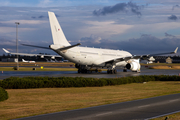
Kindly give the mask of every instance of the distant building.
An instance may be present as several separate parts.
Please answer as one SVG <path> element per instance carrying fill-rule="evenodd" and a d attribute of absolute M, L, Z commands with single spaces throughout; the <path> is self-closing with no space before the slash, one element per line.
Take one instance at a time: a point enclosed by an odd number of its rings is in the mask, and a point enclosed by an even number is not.
<path fill-rule="evenodd" d="M 180 63 L 180 56 L 172 56 L 174 57 L 166 56 L 153 56 L 155 59 L 155 61 L 153 62 L 158 63 Z"/>
<path fill-rule="evenodd" d="M 172 59 L 172 63 L 180 63 L 180 57 L 179 56 L 176 56 L 172 57 L 173 61 Z"/>
<path fill-rule="evenodd" d="M 169 56 L 166 60 L 166 63 L 172 63 L 172 60 Z"/>
<path fill-rule="evenodd" d="M 4 62 L 17 62 L 17 58 L 2 58 L 1 61 Z"/>
<path fill-rule="evenodd" d="M 154 62 L 157 63 L 166 63 L 166 60 L 167 56 L 153 56 L 155 60 Z"/>

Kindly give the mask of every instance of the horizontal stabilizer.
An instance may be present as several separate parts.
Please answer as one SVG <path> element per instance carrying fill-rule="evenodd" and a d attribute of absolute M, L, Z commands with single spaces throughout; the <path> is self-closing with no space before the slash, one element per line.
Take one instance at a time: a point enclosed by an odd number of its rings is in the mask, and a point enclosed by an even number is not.
<path fill-rule="evenodd" d="M 61 48 L 57 49 L 61 51 L 69 49 L 77 46 L 82 45 L 79 43 L 74 45 L 73 45 Z"/>
<path fill-rule="evenodd" d="M 22 44 L 21 45 L 33 47 L 46 49 L 51 49 L 48 47 L 38 46 L 34 45 Z"/>

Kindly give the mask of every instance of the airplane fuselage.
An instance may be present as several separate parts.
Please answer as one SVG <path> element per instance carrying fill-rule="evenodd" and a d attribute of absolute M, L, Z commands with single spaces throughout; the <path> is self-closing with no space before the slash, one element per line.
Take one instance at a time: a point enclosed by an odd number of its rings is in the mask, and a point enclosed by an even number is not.
<path fill-rule="evenodd" d="M 116 50 L 104 49 L 98 48 L 82 47 L 76 47 L 69 49 L 65 51 L 53 50 L 56 52 L 67 59 L 73 62 L 82 65 L 95 66 L 104 67 L 108 65 L 104 62 L 114 59 L 121 58 L 129 56 L 132 56 L 129 52 L 120 50 Z M 116 63 L 116 66 L 125 66 L 127 63 L 124 61 Z"/>

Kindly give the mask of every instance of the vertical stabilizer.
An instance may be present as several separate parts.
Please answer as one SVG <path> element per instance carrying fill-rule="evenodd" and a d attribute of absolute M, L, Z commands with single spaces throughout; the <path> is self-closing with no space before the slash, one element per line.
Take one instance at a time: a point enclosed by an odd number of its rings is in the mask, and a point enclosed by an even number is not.
<path fill-rule="evenodd" d="M 67 40 L 63 32 L 57 19 L 54 13 L 52 12 L 48 12 L 50 24 L 52 35 L 53 39 L 53 43 L 56 44 L 65 46 L 69 46 L 70 44 Z"/>

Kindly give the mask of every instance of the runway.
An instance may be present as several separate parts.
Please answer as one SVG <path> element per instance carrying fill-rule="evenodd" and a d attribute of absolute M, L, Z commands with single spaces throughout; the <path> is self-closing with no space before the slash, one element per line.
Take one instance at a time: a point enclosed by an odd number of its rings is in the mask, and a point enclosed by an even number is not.
<path fill-rule="evenodd" d="M 107 74 L 106 71 L 104 71 L 100 73 L 96 73 L 78 74 L 77 71 L 3 71 L 3 73 L 0 73 L 0 79 L 4 79 L 13 76 L 19 77 L 32 76 L 42 76 L 59 77 L 63 77 L 61 76 L 68 77 L 85 77 L 102 78 L 111 78 L 124 77 L 131 76 L 148 75 L 179 75 L 180 71 L 180 70 L 168 70 L 152 69 L 142 68 L 140 73 L 128 71 L 129 72 L 121 72 L 123 71 L 122 69 L 118 69 L 118 73 L 116 74 Z"/>
<path fill-rule="evenodd" d="M 169 95 L 151 98 L 138 100 L 126 102 L 119 103 L 106 105 L 81 109 L 74 110 L 49 114 L 42 115 L 24 118 L 18 119 L 15 120 L 60 120 L 58 119 L 65 120 L 148 120 L 155 117 L 163 115 L 168 115 L 166 114 L 180 112 L 180 94 L 172 94 L 174 95 Z"/>

